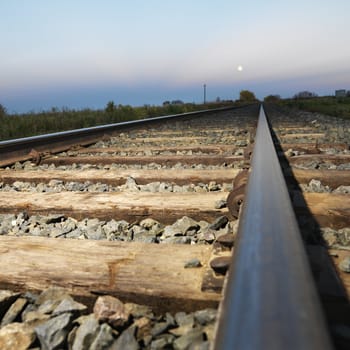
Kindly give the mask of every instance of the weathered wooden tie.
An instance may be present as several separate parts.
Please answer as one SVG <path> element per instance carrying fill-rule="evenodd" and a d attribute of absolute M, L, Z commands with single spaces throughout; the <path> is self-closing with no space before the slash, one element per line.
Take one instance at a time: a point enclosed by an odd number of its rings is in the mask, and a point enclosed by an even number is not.
<path fill-rule="evenodd" d="M 196 184 L 200 182 L 207 183 L 214 181 L 217 183 L 231 183 L 233 179 L 241 170 L 228 168 L 228 169 L 203 170 L 187 169 L 182 169 L 179 171 L 176 169 L 171 169 L 137 170 L 139 169 L 102 170 L 88 169 L 83 171 L 79 170 L 74 170 L 66 171 L 62 170 L 28 171 L 18 171 L 14 172 L 10 170 L 0 170 L 0 182 L 7 184 L 11 184 L 17 181 L 21 181 L 35 183 L 47 183 L 53 179 L 69 182 L 73 181 L 78 182 L 83 182 L 88 181 L 94 184 L 98 182 L 115 186 L 125 184 L 126 180 L 130 177 L 134 178 L 137 183 L 141 185 L 153 182 L 165 182 L 174 183 L 180 185 Z"/>
<path fill-rule="evenodd" d="M 54 239 L 38 237 L 22 237 L 0 236 L 0 263 L 2 267 L 0 273 L 0 289 L 9 289 L 17 291 L 35 290 L 40 291 L 52 285 L 64 287 L 73 295 L 84 298 L 93 298 L 97 295 L 104 294 L 114 295 L 126 301 L 150 305 L 159 310 L 182 310 L 189 311 L 198 308 L 212 307 L 217 306 L 221 294 L 201 291 L 203 275 L 208 263 L 212 247 L 203 245 L 181 245 L 163 244 L 147 244 L 132 242 L 115 242 L 86 240 Z M 185 268 L 186 263 L 192 259 L 198 259 L 202 266 L 194 268 Z"/>
<path fill-rule="evenodd" d="M 215 209 L 215 202 L 226 198 L 227 193 L 223 192 L 195 193 L 190 192 L 182 193 L 174 193 L 160 192 L 156 193 L 144 192 L 115 192 L 93 193 L 89 192 L 49 193 L 7 192 L 1 192 L 0 213 L 16 213 L 25 211 L 29 214 L 61 213 L 79 219 L 94 217 L 105 220 L 113 219 L 118 220 L 126 220 L 133 222 L 147 217 L 151 217 L 165 224 L 170 224 L 183 216 L 189 216 L 196 220 L 204 220 L 211 221 L 221 215 L 226 215 L 228 212 L 226 208 L 220 209 Z M 350 226 L 350 196 L 341 194 L 315 193 L 306 193 L 302 196 L 296 192 L 293 204 L 298 215 L 312 215 L 319 225 L 324 227 L 341 228 Z"/>
<path fill-rule="evenodd" d="M 209 285 L 205 285 L 208 274 L 216 275 L 210 267 L 214 247 L 206 245 L 193 245 L 153 244 L 130 242 L 119 242 L 31 237 L 0 236 L 0 289 L 8 288 L 18 291 L 40 291 L 50 286 L 54 285 L 66 288 L 72 295 L 92 301 L 97 295 L 104 294 L 114 295 L 124 300 L 151 305 L 157 310 L 194 310 L 200 308 L 216 306 L 221 297 L 221 288 L 224 280 L 222 276 L 217 278 L 216 292 L 212 292 Z M 336 317 L 341 319 L 347 315 L 336 306 L 344 307 L 344 290 L 350 298 L 350 275 L 337 269 L 341 282 L 336 274 L 326 250 L 321 247 L 310 246 L 308 250 L 319 292 L 329 307 L 329 312 L 336 313 Z M 350 251 L 331 249 L 330 253 L 335 267 L 343 259 L 350 256 Z M 193 268 L 185 268 L 186 264 L 193 259 L 199 259 L 201 266 Z"/>

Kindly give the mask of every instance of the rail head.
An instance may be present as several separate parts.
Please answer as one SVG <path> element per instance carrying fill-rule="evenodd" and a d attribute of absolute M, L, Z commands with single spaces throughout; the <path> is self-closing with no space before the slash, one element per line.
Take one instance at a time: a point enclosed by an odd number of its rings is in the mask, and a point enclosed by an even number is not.
<path fill-rule="evenodd" d="M 263 107 L 261 106 L 250 173 L 239 225 L 238 238 L 225 287 L 224 299 L 220 307 L 220 318 L 218 324 L 214 348 L 218 350 L 235 349 L 319 349 L 332 349 L 331 344 L 318 297 L 295 216 L 273 143 Z"/>

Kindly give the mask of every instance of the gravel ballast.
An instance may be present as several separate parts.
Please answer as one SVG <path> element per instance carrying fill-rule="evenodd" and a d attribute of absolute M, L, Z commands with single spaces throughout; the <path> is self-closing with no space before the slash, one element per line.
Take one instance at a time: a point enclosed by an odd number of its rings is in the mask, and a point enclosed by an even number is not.
<path fill-rule="evenodd" d="M 155 314 L 149 306 L 130 303 L 126 303 L 112 296 L 101 296 L 96 299 L 92 310 L 83 304 L 73 299 L 63 288 L 52 287 L 38 294 L 28 292 L 23 294 L 0 289 L 0 349 L 5 350 L 48 349 L 92 349 L 96 350 L 111 349 L 117 350 L 134 349 L 209 349 L 214 337 L 214 329 L 217 311 L 213 309 L 198 310 L 191 313 L 179 312 L 175 313 Z"/>
<path fill-rule="evenodd" d="M 229 234 L 236 234 L 238 221 L 230 221 L 224 216 L 219 217 L 211 223 L 204 221 L 196 221 L 186 216 L 179 219 L 171 225 L 165 225 L 151 218 L 147 218 L 139 222 L 131 223 L 124 220 L 117 221 L 113 219 L 108 221 L 104 221 L 97 219 L 85 219 L 80 221 L 62 214 L 54 214 L 47 216 L 37 215 L 29 216 L 25 211 L 18 214 L 0 214 L 0 235 L 23 236 L 38 236 L 56 238 L 91 239 L 96 240 L 123 241 L 134 241 L 148 243 L 167 243 L 190 244 L 210 244 L 216 239 L 222 235 Z"/>

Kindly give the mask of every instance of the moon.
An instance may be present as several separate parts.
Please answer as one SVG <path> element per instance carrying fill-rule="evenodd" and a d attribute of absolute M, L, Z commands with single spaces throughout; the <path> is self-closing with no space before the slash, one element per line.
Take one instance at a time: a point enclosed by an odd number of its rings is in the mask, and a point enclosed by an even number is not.
<path fill-rule="evenodd" d="M 237 69 L 240 73 L 243 69 L 242 65 L 238 65 Z"/>

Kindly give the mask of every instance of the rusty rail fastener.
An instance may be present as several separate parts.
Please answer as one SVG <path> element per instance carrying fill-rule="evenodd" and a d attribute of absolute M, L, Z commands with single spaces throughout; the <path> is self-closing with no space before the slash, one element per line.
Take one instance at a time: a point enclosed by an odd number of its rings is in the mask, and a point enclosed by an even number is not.
<path fill-rule="evenodd" d="M 32 149 L 29 154 L 30 158 L 35 164 L 36 165 L 38 166 L 40 164 L 42 157 L 42 156 L 39 152 L 34 149 Z"/>
<path fill-rule="evenodd" d="M 233 218 L 238 218 L 240 209 L 244 199 L 245 190 L 246 184 L 248 180 L 248 175 L 249 171 L 247 170 L 243 170 L 234 178 L 233 183 L 233 189 L 229 194 L 227 198 L 227 206 L 229 210 L 229 212 Z"/>
<path fill-rule="evenodd" d="M 210 266 L 217 274 L 221 275 L 225 275 L 229 268 L 230 263 L 231 259 L 231 256 L 219 256 L 221 257 L 217 257 L 210 261 Z"/>

